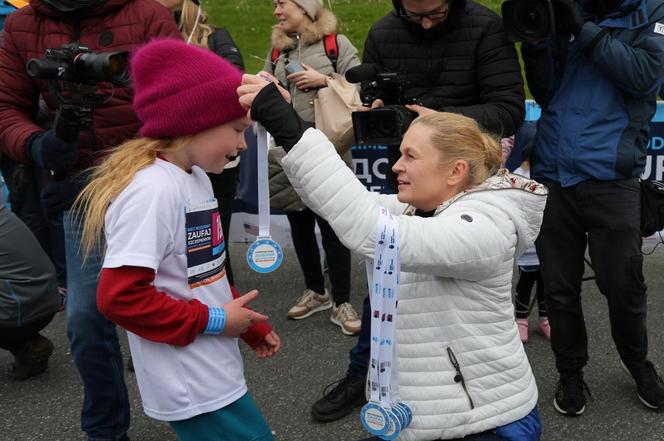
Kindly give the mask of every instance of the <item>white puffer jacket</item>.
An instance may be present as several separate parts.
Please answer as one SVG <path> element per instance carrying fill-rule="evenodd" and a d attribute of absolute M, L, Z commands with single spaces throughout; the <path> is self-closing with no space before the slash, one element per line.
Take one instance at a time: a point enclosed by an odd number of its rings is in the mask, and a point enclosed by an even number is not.
<path fill-rule="evenodd" d="M 400 298 L 398 309 L 396 349 L 401 397 L 414 410 L 413 424 L 398 438 L 405 441 L 449 439 L 493 429 L 524 417 L 536 406 L 538 396 L 536 384 L 515 323 L 511 292 L 514 258 L 533 243 L 539 231 L 546 199 L 546 189 L 533 181 L 511 175 L 504 171 L 439 207 L 433 217 L 410 216 L 415 210 L 398 201 L 396 195 L 380 195 L 367 191 L 343 162 L 323 134 L 310 128 L 288 154 L 282 157 L 282 164 L 294 187 L 308 206 L 328 221 L 344 245 L 372 260 L 380 205 L 398 216 L 402 272 Z M 450 359 L 450 350 L 456 359 L 467 390 L 455 378 L 457 372 Z"/>

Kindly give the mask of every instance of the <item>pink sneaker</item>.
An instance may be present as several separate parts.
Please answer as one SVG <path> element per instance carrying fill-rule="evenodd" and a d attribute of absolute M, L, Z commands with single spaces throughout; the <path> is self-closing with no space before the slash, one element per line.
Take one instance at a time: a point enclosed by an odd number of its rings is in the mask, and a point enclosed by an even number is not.
<path fill-rule="evenodd" d="M 539 319 L 538 328 L 538 332 L 549 341 L 551 338 L 551 331 L 550 324 L 548 318 L 541 318 L 543 319 Z"/>
<path fill-rule="evenodd" d="M 528 341 L 528 319 L 516 319 L 516 321 L 518 328 L 520 338 L 523 343 L 527 343 Z"/>

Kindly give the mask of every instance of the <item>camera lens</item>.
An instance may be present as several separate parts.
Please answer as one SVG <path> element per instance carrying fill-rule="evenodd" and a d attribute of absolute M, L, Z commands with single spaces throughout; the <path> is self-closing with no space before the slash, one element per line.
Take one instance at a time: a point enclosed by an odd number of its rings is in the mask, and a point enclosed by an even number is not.
<path fill-rule="evenodd" d="M 540 35 L 548 30 L 550 25 L 549 20 L 548 5 L 540 1 L 530 2 L 522 2 L 524 1 L 518 3 L 518 4 L 514 11 L 519 32 L 528 37 Z"/>

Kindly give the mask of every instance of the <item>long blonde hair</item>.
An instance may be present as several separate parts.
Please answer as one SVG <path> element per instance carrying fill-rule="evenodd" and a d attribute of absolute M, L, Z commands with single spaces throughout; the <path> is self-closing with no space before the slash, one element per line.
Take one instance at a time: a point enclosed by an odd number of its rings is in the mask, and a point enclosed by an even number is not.
<path fill-rule="evenodd" d="M 433 144 L 442 154 L 445 160 L 463 160 L 467 162 L 469 167 L 469 187 L 479 184 L 498 171 L 502 160 L 501 150 L 499 140 L 494 136 L 483 131 L 475 120 L 462 115 L 444 112 L 435 112 L 416 118 L 410 127 L 420 124 L 432 129 L 431 139 Z"/>
<path fill-rule="evenodd" d="M 138 138 L 129 140 L 112 150 L 100 165 L 90 169 L 90 181 L 76 199 L 72 209 L 74 216 L 73 221 L 77 224 L 83 224 L 83 232 L 81 244 L 84 257 L 86 260 L 93 248 L 101 246 L 103 242 L 103 230 L 106 211 L 112 200 L 120 194 L 130 183 L 137 172 L 155 162 L 158 153 L 178 150 L 190 142 L 191 136 L 186 137 L 168 138 Z"/>
<path fill-rule="evenodd" d="M 213 28 L 208 22 L 209 17 L 207 13 L 202 7 L 191 0 L 183 0 L 182 8 L 180 18 L 178 25 L 185 42 L 188 42 L 189 37 L 192 36 L 190 43 L 204 48 L 208 48 L 208 37 L 213 33 Z M 200 17 L 199 14 L 199 7 L 200 9 Z"/>

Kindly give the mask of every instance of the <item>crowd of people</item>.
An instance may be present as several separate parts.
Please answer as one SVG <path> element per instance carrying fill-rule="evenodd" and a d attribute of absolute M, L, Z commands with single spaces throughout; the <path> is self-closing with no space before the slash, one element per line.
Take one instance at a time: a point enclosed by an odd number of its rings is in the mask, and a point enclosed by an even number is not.
<path fill-rule="evenodd" d="M 607 298 L 611 332 L 623 368 L 632 376 L 639 400 L 650 409 L 664 408 L 664 383 L 648 357 L 647 306 L 641 247 L 639 178 L 644 169 L 650 125 L 664 80 L 664 3 L 660 0 L 556 0 L 556 35 L 521 45 L 526 80 L 543 114 L 536 124 L 524 124 L 525 94 L 518 55 L 498 15 L 472 0 L 393 0 L 394 9 L 368 30 L 361 62 L 400 76 L 399 103 L 369 80 L 359 85 L 365 111 L 401 103 L 416 116 L 399 142 L 386 146 L 389 169 L 387 194 L 369 193 L 352 172 L 351 151 L 342 151 L 315 127 L 315 101 L 320 90 L 360 64 L 357 48 L 338 30 L 335 15 L 319 0 L 274 0 L 274 25 L 262 73 L 246 74 L 239 49 L 226 30 L 213 26 L 199 0 L 34 0 L 7 18 L 0 43 L 0 159 L 13 210 L 0 206 L 0 347 L 13 353 L 12 377 L 22 381 L 46 371 L 54 345 L 40 333 L 64 307 L 71 353 L 84 388 L 80 427 L 88 440 L 129 440 L 130 408 L 116 326 L 127 330 L 135 374 L 146 415 L 169 423 L 180 440 L 273 440 L 272 431 L 246 387 L 237 337 L 242 339 L 262 358 L 277 355 L 282 342 L 263 314 L 247 307 L 257 292 L 239 293 L 230 266 L 228 235 L 245 137 L 257 121 L 271 134 L 269 186 L 271 204 L 286 213 L 306 287 L 286 314 L 296 321 L 330 309 L 330 319 L 344 334 L 357 336 L 345 375 L 310 408 L 319 423 L 338 420 L 374 398 L 374 374 L 379 375 L 374 344 L 380 312 L 371 295 L 372 275 L 360 314 L 349 303 L 351 251 L 375 269 L 383 265 L 381 248 L 389 225 L 398 257 L 389 266 L 399 308 L 387 320 L 395 323 L 395 391 L 413 414 L 398 438 L 407 441 L 458 440 L 540 440 L 542 431 L 536 381 L 525 353 L 531 304 L 539 305 L 538 332 L 550 340 L 559 377 L 552 407 L 565 417 L 584 414 L 588 389 L 582 372 L 589 358 L 580 289 L 587 249 L 600 291 Z M 130 51 L 131 83 L 95 82 L 94 91 L 105 99 L 92 105 L 90 124 L 68 121 L 63 99 L 76 98 L 82 89 L 58 90 L 59 82 L 33 78 L 24 67 L 29 60 L 74 43 L 96 52 Z M 63 125 L 75 126 L 75 136 L 63 136 Z M 317 244 L 315 226 L 321 231 L 324 259 Z M 515 267 L 520 281 L 512 287 Z"/>

